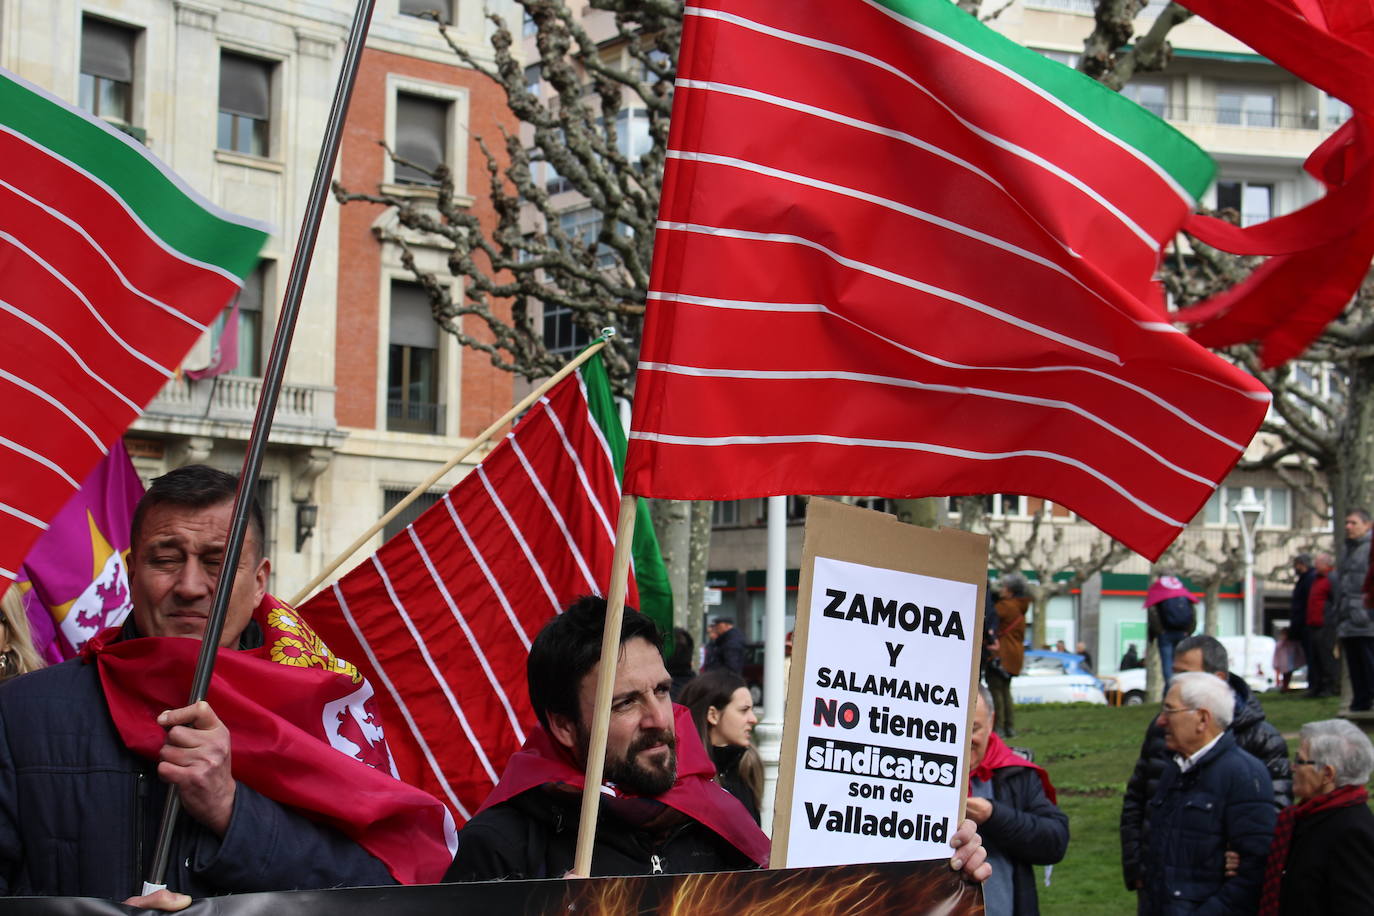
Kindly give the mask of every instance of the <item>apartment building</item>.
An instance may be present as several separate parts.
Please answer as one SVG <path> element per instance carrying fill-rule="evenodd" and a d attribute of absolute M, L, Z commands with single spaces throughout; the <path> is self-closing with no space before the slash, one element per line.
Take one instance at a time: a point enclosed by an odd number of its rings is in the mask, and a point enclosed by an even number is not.
<path fill-rule="evenodd" d="M 236 472 L 241 466 L 355 4 L 340 0 L 0 0 L 0 65 L 130 132 L 212 202 L 277 227 L 233 309 L 228 308 L 126 435 L 128 450 L 145 480 L 186 463 L 203 462 Z M 382 243 L 374 230 L 391 218 L 383 207 L 326 205 L 258 491 L 266 513 L 274 592 L 288 596 L 407 492 L 511 405 L 511 377 L 443 338 L 402 268 L 396 246 Z M 421 11 L 435 10 L 450 24 L 450 35 L 480 56 L 489 53 L 487 11 L 512 12 L 509 0 L 377 0 L 336 176 L 353 190 L 395 189 L 422 205 L 436 193 L 425 176 L 394 169 L 377 141 L 384 140 L 420 165 L 448 164 L 464 203 L 490 221 L 481 199 L 486 174 L 472 138 L 497 135 L 507 116 L 499 91 L 460 62 Z M 426 266 L 443 267 L 443 251 L 428 247 L 421 255 Z M 234 349 L 230 369 L 215 350 Z"/>

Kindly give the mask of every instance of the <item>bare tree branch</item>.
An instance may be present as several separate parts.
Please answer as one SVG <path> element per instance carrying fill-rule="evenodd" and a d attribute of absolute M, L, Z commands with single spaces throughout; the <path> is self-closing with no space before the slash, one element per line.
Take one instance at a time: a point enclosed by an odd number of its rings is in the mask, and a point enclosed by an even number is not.
<path fill-rule="evenodd" d="M 614 388 L 623 395 L 631 383 L 648 284 L 682 13 L 682 0 L 594 0 L 592 7 L 609 12 L 615 28 L 604 41 L 593 36 L 562 0 L 516 0 L 534 25 L 542 95 L 532 92 L 511 31 L 500 16 L 492 16 L 491 60 L 477 59 L 442 22 L 435 24 L 458 59 L 499 86 L 519 129 L 474 138 L 487 168 L 486 196 L 495 214 L 494 227 L 483 225 L 442 165 L 430 172 L 434 189 L 386 187 L 364 190 L 335 187 L 340 202 L 383 205 L 392 215 L 378 235 L 399 248 L 401 260 L 428 293 L 436 322 L 463 345 L 488 354 L 496 367 L 534 379 L 558 370 L 566 356 L 548 352 L 541 317 L 553 309 L 564 310 L 589 339 L 607 325 L 620 331 L 603 353 Z M 452 285 L 429 273 L 418 253 L 421 248 L 444 249 L 448 273 L 462 281 Z M 464 332 L 464 319 L 478 318 L 481 333 Z M 394 163 L 420 168 L 389 150 Z"/>

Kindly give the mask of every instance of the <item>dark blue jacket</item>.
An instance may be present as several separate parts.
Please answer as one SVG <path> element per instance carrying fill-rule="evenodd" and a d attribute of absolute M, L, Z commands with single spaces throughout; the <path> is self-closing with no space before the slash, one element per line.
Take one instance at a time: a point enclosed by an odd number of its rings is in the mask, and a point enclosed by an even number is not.
<path fill-rule="evenodd" d="M 154 764 L 127 751 L 114 726 L 94 666 L 74 660 L 8 681 L 0 689 L 0 895 L 80 895 L 122 900 L 140 891 L 156 839 L 166 788 L 156 775 Z M 239 783 L 227 833 L 221 839 L 184 815 L 174 838 L 167 878 L 170 889 L 197 897 L 228 893 L 396 883 L 383 864 L 341 833 L 312 821 Z"/>
<path fill-rule="evenodd" d="M 1306 620 L 1311 589 L 1318 576 L 1316 569 L 1309 568 L 1299 576 L 1291 593 L 1289 623 L 1290 635 L 1296 639 L 1302 638 L 1306 631 Z"/>
<path fill-rule="evenodd" d="M 1277 814 L 1273 801 L 1273 783 L 1263 764 L 1237 746 L 1233 735 L 1227 731 L 1199 762 L 1183 774 L 1171 758 L 1148 805 L 1150 829 L 1145 842 L 1140 913 L 1167 916 L 1178 914 L 1253 914 L 1257 908 L 1268 851 L 1273 836 Z M 1239 872 L 1234 878 L 1226 878 L 1224 857 L 1227 849 L 1239 853 Z"/>
<path fill-rule="evenodd" d="M 1165 768 L 1171 766 L 1172 753 L 1166 749 L 1164 730 L 1152 719 L 1143 743 L 1140 755 L 1125 790 L 1120 825 L 1123 872 L 1126 888 L 1133 891 L 1142 873 L 1141 860 L 1149 831 L 1149 801 L 1155 794 Z M 1227 681 L 1237 696 L 1230 731 L 1241 748 L 1261 761 L 1269 772 L 1273 788 L 1272 799 L 1276 812 L 1292 802 L 1292 783 L 1288 747 L 1280 732 L 1266 720 L 1264 711 L 1258 699 L 1240 677 L 1230 673 Z"/>
<path fill-rule="evenodd" d="M 706 671 L 723 668 L 742 675 L 745 662 L 745 643 L 743 635 L 738 629 L 732 627 L 710 642 L 707 647 L 703 670 Z"/>
<path fill-rule="evenodd" d="M 1047 797 L 1037 771 L 1023 767 L 1005 767 L 995 771 L 993 776 L 992 815 L 978 828 L 985 846 L 996 850 L 1013 862 L 1014 916 L 1034 916 L 1039 913 L 1036 880 L 1032 865 L 1053 865 L 1063 859 L 1069 842 L 1069 818 Z"/>

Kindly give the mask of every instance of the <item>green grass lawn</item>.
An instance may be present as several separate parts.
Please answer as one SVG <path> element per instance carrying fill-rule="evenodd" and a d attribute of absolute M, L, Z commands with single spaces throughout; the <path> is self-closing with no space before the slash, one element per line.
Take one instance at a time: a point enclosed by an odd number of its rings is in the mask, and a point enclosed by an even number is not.
<path fill-rule="evenodd" d="M 1017 737 L 1009 743 L 1033 749 L 1036 761 L 1046 767 L 1059 793 L 1059 805 L 1070 818 L 1071 841 L 1065 859 L 1053 869 L 1051 886 L 1038 888 L 1042 913 L 1051 916 L 1086 914 L 1135 914 L 1135 894 L 1125 891 L 1120 866 L 1119 822 L 1122 792 L 1134 766 L 1147 725 L 1158 709 L 1151 707 L 1110 708 L 1081 705 L 1020 706 L 1016 710 Z M 1290 751 L 1297 748 L 1297 731 L 1304 722 L 1333 717 L 1339 701 L 1331 699 L 1310 700 L 1298 694 L 1260 696 L 1269 720 L 1289 739 Z"/>

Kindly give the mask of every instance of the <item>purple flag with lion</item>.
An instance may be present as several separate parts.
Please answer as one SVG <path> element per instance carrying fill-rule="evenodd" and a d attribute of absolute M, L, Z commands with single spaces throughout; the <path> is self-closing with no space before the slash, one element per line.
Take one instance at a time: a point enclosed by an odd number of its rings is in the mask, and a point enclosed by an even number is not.
<path fill-rule="evenodd" d="M 17 582 L 24 591 L 35 647 L 49 664 L 74 656 L 89 638 L 106 627 L 121 623 L 131 607 L 126 567 L 132 515 L 144 489 L 120 440 L 116 440 L 105 458 L 100 462 L 55 518 L 24 560 Z"/>

